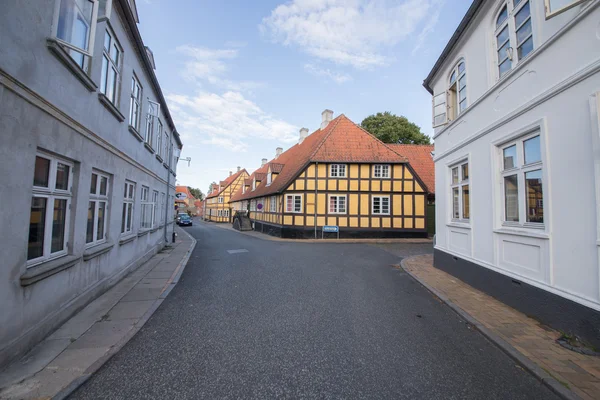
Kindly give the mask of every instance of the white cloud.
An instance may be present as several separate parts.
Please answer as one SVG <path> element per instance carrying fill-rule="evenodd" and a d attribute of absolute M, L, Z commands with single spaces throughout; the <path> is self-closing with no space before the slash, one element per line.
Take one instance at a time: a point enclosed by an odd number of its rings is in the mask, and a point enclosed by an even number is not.
<path fill-rule="evenodd" d="M 439 17 L 442 9 L 445 4 L 445 0 L 433 0 L 432 4 L 433 12 L 417 37 L 411 54 L 413 55 L 420 50 L 424 43 L 428 35 L 433 32 L 439 20 Z"/>
<path fill-rule="evenodd" d="M 334 72 L 327 68 L 325 69 L 313 64 L 304 64 L 304 70 L 313 75 L 330 79 L 339 84 L 346 82 L 352 79 L 350 75 L 342 73 Z"/>
<path fill-rule="evenodd" d="M 271 37 L 273 41 L 287 45 L 295 45 L 314 57 L 343 65 L 350 65 L 359 69 L 367 69 L 388 64 L 390 60 L 381 52 L 386 48 L 393 46 L 410 36 L 421 22 L 431 14 L 431 9 L 436 0 L 405 0 L 400 2 L 389 0 L 293 0 L 275 8 L 268 17 L 265 17 L 259 27 L 262 33 Z"/>

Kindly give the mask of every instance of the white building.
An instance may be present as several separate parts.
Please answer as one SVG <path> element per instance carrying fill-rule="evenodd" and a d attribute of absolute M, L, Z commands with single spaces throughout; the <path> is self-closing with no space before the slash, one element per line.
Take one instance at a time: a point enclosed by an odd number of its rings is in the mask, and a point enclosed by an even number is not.
<path fill-rule="evenodd" d="M 561 330 L 574 333 L 599 347 L 600 343 L 600 137 L 599 129 L 600 81 L 600 0 L 475 0 L 423 84 L 433 96 L 433 113 L 435 132 L 436 224 L 435 266 L 453 274 L 527 314 Z"/>
<path fill-rule="evenodd" d="M 138 18 L 134 0 L 3 0 L 0 16 L 0 176 L 0 213 L 2 224 L 0 231 L 0 366 L 24 353 L 85 305 L 153 255 L 171 240 L 176 166 L 181 143 L 155 74 L 152 53 L 144 45 L 137 27 Z"/>

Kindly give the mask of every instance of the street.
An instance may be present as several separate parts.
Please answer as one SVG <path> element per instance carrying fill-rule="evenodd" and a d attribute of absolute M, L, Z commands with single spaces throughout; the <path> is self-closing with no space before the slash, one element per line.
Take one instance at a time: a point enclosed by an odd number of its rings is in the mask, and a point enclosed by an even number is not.
<path fill-rule="evenodd" d="M 299 243 L 262 240 L 203 223 L 195 219 L 192 227 L 184 228 L 199 241 L 180 281 L 154 315 L 131 341 L 70 397 L 74 399 L 179 399 L 266 398 L 507 399 L 557 399 L 552 392 L 472 328 L 407 274 L 396 267 L 404 250 L 407 254 L 431 252 L 431 245 L 415 244 L 386 245 Z M 387 251 L 386 247 L 395 247 L 396 252 Z"/>

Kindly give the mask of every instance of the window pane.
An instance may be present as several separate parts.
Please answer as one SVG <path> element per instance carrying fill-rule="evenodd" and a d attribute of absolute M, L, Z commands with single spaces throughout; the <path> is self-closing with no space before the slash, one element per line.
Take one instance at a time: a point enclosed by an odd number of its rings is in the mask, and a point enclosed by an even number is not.
<path fill-rule="evenodd" d="M 373 200 L 373 213 L 375 214 L 379 214 L 381 205 L 380 198 L 378 197 L 374 197 Z"/>
<path fill-rule="evenodd" d="M 117 65 L 118 65 L 119 51 L 115 43 L 112 47 L 111 49 L 110 56 L 113 62 Z"/>
<path fill-rule="evenodd" d="M 530 16 L 530 6 L 528 1 L 519 11 L 515 16 L 515 26 L 518 27 Z"/>
<path fill-rule="evenodd" d="M 108 61 L 105 55 L 102 59 L 101 81 L 101 88 L 100 88 L 102 93 L 106 94 L 107 90 L 107 81 Z"/>
<path fill-rule="evenodd" d="M 132 199 L 134 198 L 134 185 L 129 185 L 129 198 Z"/>
<path fill-rule="evenodd" d="M 132 228 L 133 209 L 133 205 L 132 203 L 128 203 L 130 204 L 127 204 L 128 209 L 127 218 L 127 226 L 126 224 L 127 231 L 130 231 Z"/>
<path fill-rule="evenodd" d="M 450 79 L 450 84 L 452 85 L 456 80 L 456 71 L 454 71 L 451 76 Z"/>
<path fill-rule="evenodd" d="M 512 64 L 511 60 L 507 59 L 499 66 L 499 76 L 501 77 L 505 74 L 511 70 Z"/>
<path fill-rule="evenodd" d="M 49 177 L 50 164 L 50 160 L 40 157 L 36 157 L 35 163 L 34 178 L 34 186 L 43 187 L 48 187 Z"/>
<path fill-rule="evenodd" d="M 518 52 L 518 59 L 520 60 L 526 57 L 533 49 L 533 38 L 531 37 L 523 43 L 518 49 L 517 54 Z"/>
<path fill-rule="evenodd" d="M 461 62 L 458 66 L 458 73 L 461 74 L 465 71 L 465 64 Z"/>
<path fill-rule="evenodd" d="M 37 258 L 43 255 L 45 225 L 47 198 L 41 198 L 33 197 L 30 214 L 30 220 L 29 233 L 27 259 L 29 260 Z"/>
<path fill-rule="evenodd" d="M 336 202 L 336 198 L 337 197 L 333 196 L 331 197 L 330 198 L 329 212 L 331 213 L 336 212 L 336 208 L 337 206 Z"/>
<path fill-rule="evenodd" d="M 453 188 L 453 217 L 454 219 L 458 219 L 460 218 L 459 205 L 459 189 L 457 188 Z"/>
<path fill-rule="evenodd" d="M 385 197 L 381 199 L 382 201 L 382 213 L 384 214 L 388 214 L 389 212 L 389 198 Z"/>
<path fill-rule="evenodd" d="M 463 208 L 462 213 L 462 218 L 464 219 L 468 219 L 470 218 L 470 214 L 469 189 L 469 185 L 464 185 L 462 188 L 462 204 Z"/>
<path fill-rule="evenodd" d="M 498 51 L 498 60 L 501 61 L 507 58 L 508 57 L 508 53 L 507 50 L 510 46 L 510 42 L 506 42 Z"/>
<path fill-rule="evenodd" d="M 461 167 L 462 179 L 464 181 L 469 179 L 469 171 L 468 162 L 467 164 L 463 164 Z"/>
<path fill-rule="evenodd" d="M 465 100 L 466 98 L 466 89 L 462 89 L 461 91 L 460 89 L 459 96 L 459 101 L 461 102 Z"/>
<path fill-rule="evenodd" d="M 106 203 L 104 202 L 100 202 L 98 206 L 98 218 L 97 233 L 96 237 L 98 241 L 104 239 L 104 233 L 105 215 Z"/>
<path fill-rule="evenodd" d="M 464 89 L 466 85 L 466 74 L 459 79 L 459 89 Z M 461 91 L 462 93 L 462 90 Z"/>
<path fill-rule="evenodd" d="M 544 222 L 543 215 L 543 195 L 542 172 L 540 169 L 535 171 L 527 172 L 525 175 L 527 198 L 527 222 L 542 223 Z"/>
<path fill-rule="evenodd" d="M 504 163 L 504 168 L 505 170 L 513 168 L 517 166 L 516 153 L 516 145 L 513 145 L 503 150 Z"/>
<path fill-rule="evenodd" d="M 110 34 L 107 32 L 105 32 L 104 45 L 104 49 L 106 49 L 108 51 L 110 49 L 111 39 Z"/>
<path fill-rule="evenodd" d="M 540 135 L 535 137 L 527 140 L 523 142 L 524 153 L 525 159 L 525 164 L 529 164 L 541 161 L 540 139 Z"/>
<path fill-rule="evenodd" d="M 68 186 L 69 180 L 69 175 L 70 167 L 62 163 L 58 162 L 57 165 L 56 179 L 56 183 L 55 188 L 59 190 L 69 190 Z"/>
<path fill-rule="evenodd" d="M 127 214 L 127 210 L 128 204 L 126 203 L 123 204 L 122 215 L 122 220 L 121 233 L 123 233 L 125 232 L 126 220 Z"/>
<path fill-rule="evenodd" d="M 505 195 L 505 221 L 515 222 L 519 222 L 518 203 L 518 184 L 517 175 L 512 175 L 504 178 Z"/>
<path fill-rule="evenodd" d="M 458 177 L 458 167 L 456 167 L 452 169 L 452 184 L 454 184 L 458 183 L 459 178 Z"/>
<path fill-rule="evenodd" d="M 532 32 L 532 29 L 531 20 L 529 20 L 519 29 L 518 29 L 516 33 L 517 39 L 517 45 L 520 46 L 526 38 L 530 36 Z"/>
<path fill-rule="evenodd" d="M 57 37 L 75 46 L 87 51 L 88 49 L 88 36 L 91 23 L 93 7 L 93 3 L 88 0 L 62 0 L 60 5 L 57 32 Z"/>
<path fill-rule="evenodd" d="M 92 174 L 90 186 L 90 194 L 96 194 L 97 192 L 97 178 L 98 178 L 97 174 Z"/>
<path fill-rule="evenodd" d="M 508 26 L 506 26 L 497 36 L 497 46 L 495 47 L 499 48 L 504 45 L 504 44 L 509 38 L 509 33 Z"/>
<path fill-rule="evenodd" d="M 504 7 L 500 13 L 497 19 L 497 28 L 508 18 L 508 14 L 507 7 Z"/>
<path fill-rule="evenodd" d="M 54 253 L 59 251 L 64 250 L 64 244 L 66 224 L 66 216 L 67 200 L 63 199 L 54 199 L 53 221 L 52 230 L 51 253 Z"/>
<path fill-rule="evenodd" d="M 466 99 L 462 101 L 459 104 L 459 106 L 460 112 L 465 111 L 463 110 L 467 108 L 467 103 Z"/>
<path fill-rule="evenodd" d="M 95 203 L 94 201 L 90 201 L 88 207 L 88 214 L 86 232 L 86 243 L 89 243 L 93 242 L 93 232 L 95 216 Z"/>
<path fill-rule="evenodd" d="M 102 176 L 100 179 L 100 189 L 99 194 L 105 196 L 107 193 L 107 178 Z"/>

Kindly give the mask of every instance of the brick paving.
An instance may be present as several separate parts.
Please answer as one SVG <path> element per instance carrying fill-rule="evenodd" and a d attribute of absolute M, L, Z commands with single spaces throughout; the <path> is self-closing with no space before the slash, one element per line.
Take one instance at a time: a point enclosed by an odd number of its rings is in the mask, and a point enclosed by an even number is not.
<path fill-rule="evenodd" d="M 427 286 L 436 290 L 490 331 L 498 336 L 536 364 L 582 399 L 600 399 L 600 357 L 584 355 L 566 349 L 555 342 L 562 334 L 531 318 L 459 280 L 455 277 L 433 267 L 433 255 L 423 255 L 405 259 L 402 268 Z"/>

